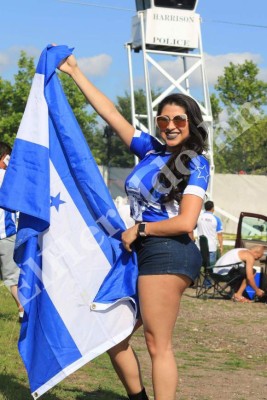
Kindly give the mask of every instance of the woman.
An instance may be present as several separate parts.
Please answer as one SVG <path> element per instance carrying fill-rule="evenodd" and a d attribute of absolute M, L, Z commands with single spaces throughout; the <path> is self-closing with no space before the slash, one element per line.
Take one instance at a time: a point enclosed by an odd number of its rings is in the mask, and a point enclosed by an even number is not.
<path fill-rule="evenodd" d="M 98 114 L 108 123 L 121 139 L 141 161 L 126 180 L 126 190 L 130 200 L 131 214 L 137 223 L 122 234 L 123 245 L 130 252 L 134 247 L 137 253 L 139 270 L 138 287 L 141 314 L 147 346 L 152 362 L 152 380 L 155 400 L 174 400 L 178 383 L 178 374 L 172 347 L 172 336 L 183 292 L 194 280 L 198 274 L 201 264 L 201 256 L 196 246 L 189 237 L 196 225 L 208 183 L 208 162 L 202 154 L 205 149 L 207 136 L 200 110 L 196 102 L 188 96 L 177 94 L 166 97 L 159 105 L 156 120 L 164 145 L 152 136 L 138 131 L 118 112 L 113 103 L 92 84 L 81 72 L 73 55 L 71 55 L 59 66 L 60 70 L 70 75 Z M 127 339 L 109 351 L 113 365 L 127 391 L 129 399 L 144 400 L 148 398 L 143 387 L 138 362 Z"/>

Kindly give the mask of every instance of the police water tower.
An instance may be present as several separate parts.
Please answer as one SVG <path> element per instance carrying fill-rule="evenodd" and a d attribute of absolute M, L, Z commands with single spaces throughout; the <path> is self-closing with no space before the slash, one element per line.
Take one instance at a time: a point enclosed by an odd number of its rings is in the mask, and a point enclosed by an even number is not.
<path fill-rule="evenodd" d="M 143 11 L 144 19 L 145 36 L 146 48 L 158 50 L 168 48 L 168 50 L 181 51 L 185 51 L 192 50 L 198 47 L 198 35 L 199 15 L 194 12 L 197 4 L 197 0 L 185 0 L 181 1 L 173 0 L 136 0 L 136 5 L 137 11 Z M 132 32 L 133 49 L 137 51 L 141 49 L 141 23 L 139 15 L 133 17 Z"/>
<path fill-rule="evenodd" d="M 155 135 L 155 118 L 157 106 L 164 97 L 174 92 L 178 92 L 191 96 L 198 104 L 209 132 L 209 156 L 211 167 L 211 175 L 209 193 L 212 197 L 212 179 L 214 171 L 213 156 L 213 123 L 207 78 L 206 77 L 204 58 L 201 35 L 201 17 L 195 12 L 199 0 L 136 0 L 136 9 L 137 13 L 132 20 L 132 33 L 131 41 L 127 44 L 130 81 L 130 89 L 132 112 L 132 123 L 140 129 Z M 142 54 L 143 59 L 144 81 L 146 97 L 147 115 L 136 114 L 134 97 L 135 85 L 133 66 L 133 57 L 135 53 Z M 152 100 L 152 94 L 151 87 L 156 85 L 151 80 L 151 74 L 152 70 L 165 78 L 166 86 L 158 96 Z M 195 74 L 198 74 L 198 86 L 197 94 L 193 95 L 191 89 L 196 81 Z M 177 66 L 177 72 L 172 66 L 170 74 L 169 64 Z M 148 126 L 143 123 L 145 119 Z"/>

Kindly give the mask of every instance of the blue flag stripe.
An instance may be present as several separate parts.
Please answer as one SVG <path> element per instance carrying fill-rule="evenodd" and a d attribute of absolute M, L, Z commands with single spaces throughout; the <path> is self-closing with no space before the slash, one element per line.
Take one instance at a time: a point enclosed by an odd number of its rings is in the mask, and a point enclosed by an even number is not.
<path fill-rule="evenodd" d="M 19 283 L 21 299 L 25 307 L 25 316 L 22 326 L 19 344 L 19 349 L 27 370 L 31 389 L 36 399 L 71 373 L 130 334 L 135 323 L 135 314 L 137 267 L 135 253 L 129 253 L 124 249 L 120 240 L 121 231 L 125 229 L 95 162 L 64 94 L 55 71 L 58 63 L 73 52 L 66 46 L 48 46 L 41 55 L 32 87 L 0 194 L 0 207 L 20 211 L 20 215 L 16 246 L 16 260 L 22 270 Z"/>
<path fill-rule="evenodd" d="M 20 295 L 26 314 L 29 318 L 23 322 L 19 342 L 19 348 L 27 370 L 32 393 L 41 386 L 42 381 L 47 381 L 76 360 L 82 356 L 65 326 L 61 318 L 47 294 L 42 282 L 38 277 L 37 269 L 41 272 L 42 267 L 41 262 L 42 258 L 39 252 L 37 237 L 33 237 L 25 243 L 24 254 L 24 260 L 21 260 L 22 265 L 19 285 L 20 289 Z M 29 341 L 33 344 L 30 346 L 25 346 L 24 341 Z M 27 283 L 23 278 L 27 274 Z M 60 342 L 58 335 L 60 331 Z M 32 258 L 34 253 L 35 259 Z M 38 346 L 38 351 L 35 350 Z"/>

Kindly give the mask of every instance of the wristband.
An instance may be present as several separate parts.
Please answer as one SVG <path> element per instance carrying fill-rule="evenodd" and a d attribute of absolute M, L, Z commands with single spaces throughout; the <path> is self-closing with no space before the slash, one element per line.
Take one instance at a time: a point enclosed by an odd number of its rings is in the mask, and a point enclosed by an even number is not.
<path fill-rule="evenodd" d="M 142 222 L 138 225 L 138 231 L 137 229 L 138 236 L 142 237 L 146 237 L 147 235 L 145 231 L 146 225 L 146 223 Z"/>

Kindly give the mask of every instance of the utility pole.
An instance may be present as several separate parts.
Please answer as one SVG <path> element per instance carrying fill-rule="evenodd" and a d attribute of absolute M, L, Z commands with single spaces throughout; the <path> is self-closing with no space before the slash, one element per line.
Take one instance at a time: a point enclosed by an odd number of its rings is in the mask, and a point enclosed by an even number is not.
<path fill-rule="evenodd" d="M 111 140 L 113 135 L 114 137 L 114 133 L 112 129 L 109 125 L 106 125 L 104 128 L 104 132 L 103 137 L 107 139 L 107 151 L 106 155 L 107 155 L 106 159 L 107 173 L 103 175 L 105 176 L 106 174 L 106 180 L 108 188 L 109 188 L 110 180 L 110 170 L 111 152 Z"/>

